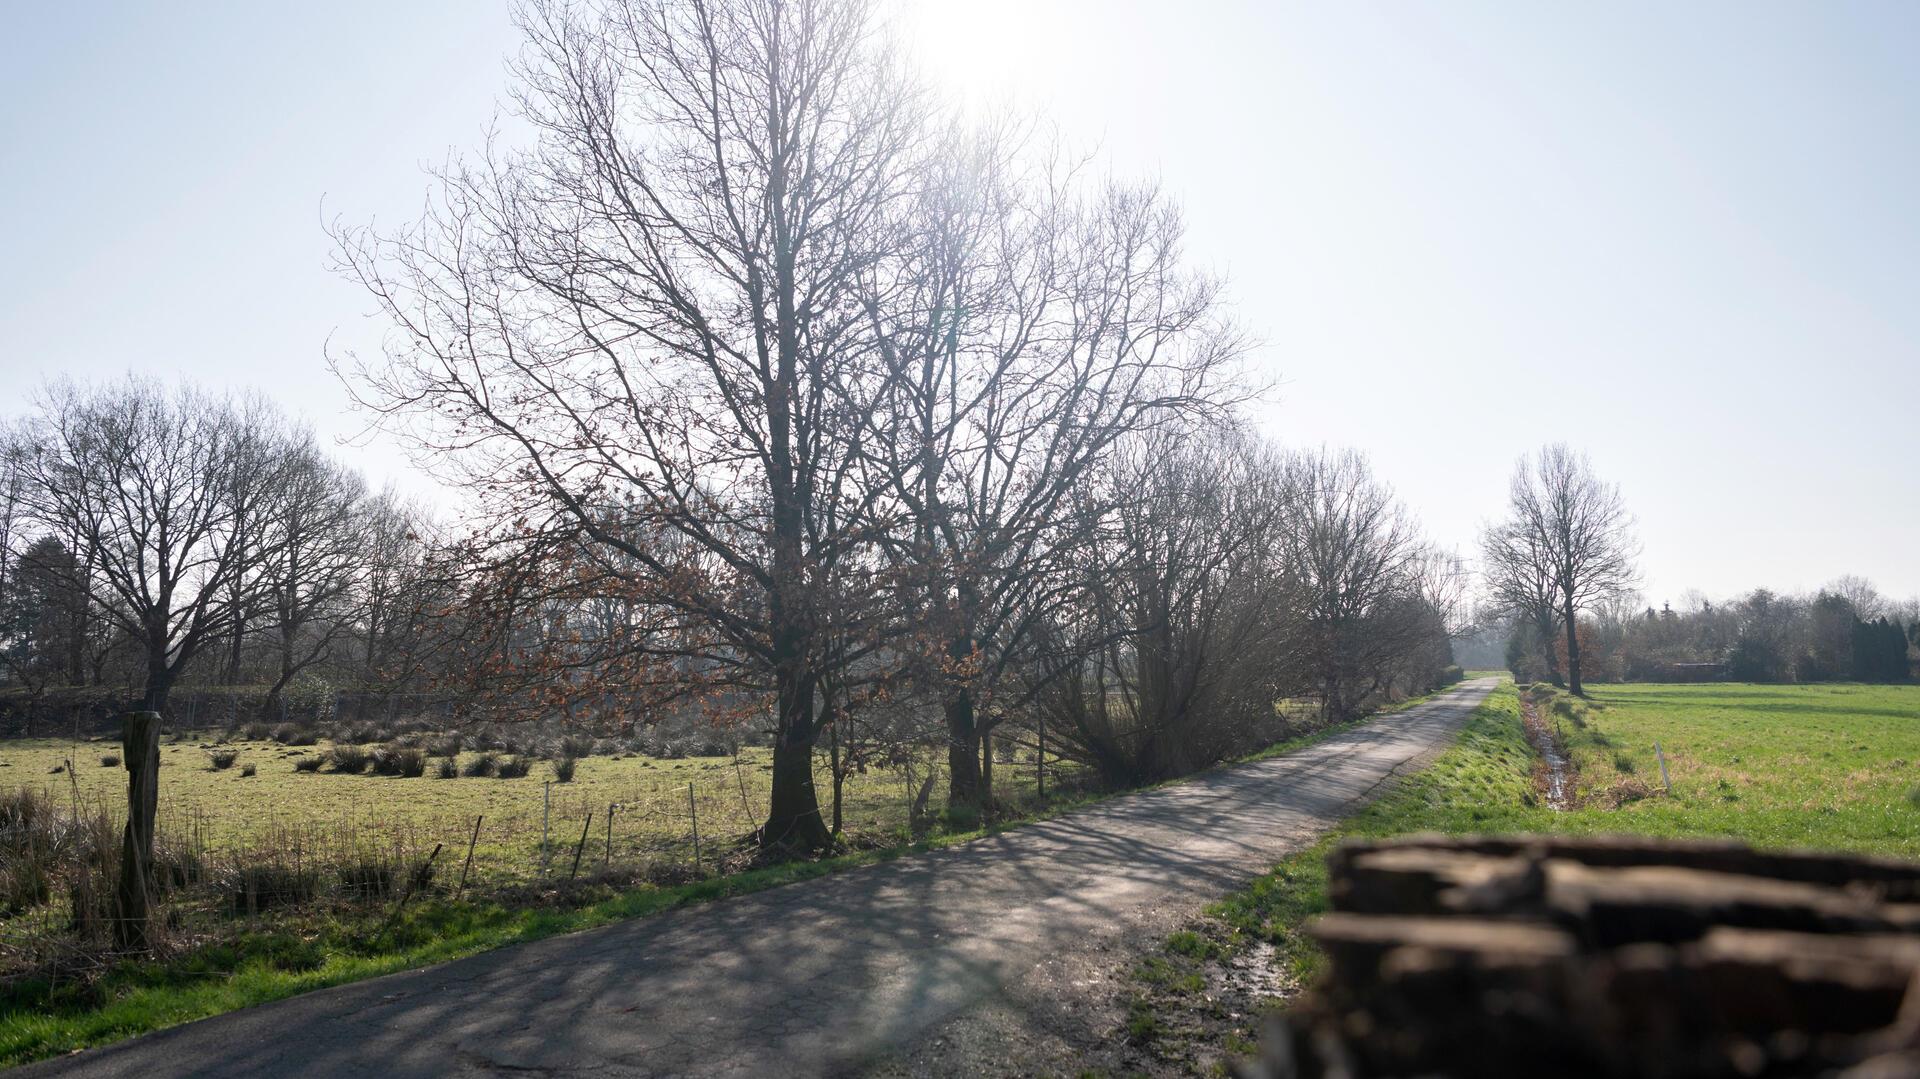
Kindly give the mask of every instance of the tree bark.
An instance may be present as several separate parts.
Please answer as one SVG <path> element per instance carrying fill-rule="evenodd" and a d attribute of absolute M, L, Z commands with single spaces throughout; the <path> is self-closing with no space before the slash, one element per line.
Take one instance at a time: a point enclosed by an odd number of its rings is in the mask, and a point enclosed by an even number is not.
<path fill-rule="evenodd" d="M 1544 608 L 1535 620 L 1537 631 L 1543 645 L 1544 659 L 1548 669 L 1549 681 L 1556 686 L 1565 686 L 1565 681 L 1559 665 L 1557 650 L 1554 644 L 1555 632 L 1552 613 Z"/>
<path fill-rule="evenodd" d="M 833 841 L 819 809 L 813 773 L 813 751 L 816 732 L 813 723 L 813 680 L 788 669 L 780 673 L 777 697 L 780 715 L 774 750 L 769 816 L 761 834 L 761 848 L 776 848 L 792 852 L 814 852 L 827 849 Z"/>
<path fill-rule="evenodd" d="M 959 687 L 948 696 L 944 708 L 948 731 L 949 785 L 948 806 L 950 812 L 962 815 L 977 815 L 983 810 L 980 759 L 980 741 L 972 693 L 964 687 Z"/>
<path fill-rule="evenodd" d="M 1565 638 L 1567 646 L 1568 687 L 1570 692 L 1577 696 L 1584 696 L 1580 667 L 1580 655 L 1577 637 L 1576 611 L 1571 596 L 1565 602 Z"/>
<path fill-rule="evenodd" d="M 116 946 L 125 951 L 149 951 L 151 944 L 149 928 L 149 887 L 154 825 L 157 809 L 157 774 L 161 717 L 157 711 L 130 711 L 123 716 L 123 760 L 129 774 L 128 797 L 128 819 L 123 835 L 120 874 L 115 893 L 114 930 Z"/>

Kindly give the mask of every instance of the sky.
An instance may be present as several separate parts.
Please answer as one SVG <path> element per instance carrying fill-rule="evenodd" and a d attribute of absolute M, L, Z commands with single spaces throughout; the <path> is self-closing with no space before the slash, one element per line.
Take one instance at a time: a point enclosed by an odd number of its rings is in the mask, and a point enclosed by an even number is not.
<path fill-rule="evenodd" d="M 918 0 L 898 21 L 931 76 L 965 102 L 1046 114 L 1067 142 L 1098 151 L 1115 175 L 1155 179 L 1186 208 L 1190 261 L 1225 277 L 1236 316 L 1258 342 L 1248 365 L 1274 389 L 1252 412 L 1261 430 L 1285 443 L 1363 448 L 1437 541 L 1470 555 L 1481 524 L 1499 514 L 1515 459 L 1550 440 L 1584 449 L 1637 515 L 1647 601 L 1812 588 L 1843 573 L 1867 576 L 1892 597 L 1920 594 L 1920 65 L 1920 6 L 1909 3 L 1289 3 L 1218 0 Z M 17 412 L 50 375 L 102 378 L 132 370 L 269 393 L 375 478 L 427 496 L 434 481 L 366 427 L 325 362 L 329 350 L 372 349 L 380 337 L 366 296 L 331 272 L 326 220 L 400 222 L 416 215 L 429 189 L 424 167 L 478 144 L 506 106 L 506 59 L 518 45 L 505 4 L 493 0 L 165 5 L 97 2 L 16 9 L 0 47 L 0 412 Z"/>

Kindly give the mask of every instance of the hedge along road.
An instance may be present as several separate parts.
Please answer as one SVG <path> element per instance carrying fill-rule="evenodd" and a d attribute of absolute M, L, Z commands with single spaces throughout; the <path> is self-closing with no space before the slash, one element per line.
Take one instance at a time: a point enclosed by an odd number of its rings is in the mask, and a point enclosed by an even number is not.
<path fill-rule="evenodd" d="M 972 1056 L 984 1046 L 1018 1053 L 1019 1044 L 966 1034 L 971 1015 L 1020 1015 L 1027 1028 L 1055 1031 L 1089 1023 L 1075 999 L 1095 996 L 1088 986 L 1202 906 L 1309 843 L 1391 780 L 1432 760 L 1496 681 L 1470 681 L 1419 706 L 1365 723 L 1278 758 L 1213 771 L 977 841 L 766 891 L 303 995 L 35 1065 L 13 1074 L 102 1077 L 380 1074 L 392 1076 L 517 1073 L 624 1075 L 830 1075 L 893 1062 L 928 1071 L 945 1053 Z M 969 1062 L 952 1058 L 930 1069 L 969 1071 Z"/>

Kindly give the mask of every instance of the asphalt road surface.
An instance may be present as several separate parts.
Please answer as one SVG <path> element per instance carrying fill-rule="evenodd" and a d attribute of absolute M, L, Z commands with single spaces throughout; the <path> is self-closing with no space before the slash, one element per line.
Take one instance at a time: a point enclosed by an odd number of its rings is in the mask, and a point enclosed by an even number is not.
<path fill-rule="evenodd" d="M 1023 1071 L 1021 1034 L 1003 1034 L 1011 1015 L 1027 1030 L 1088 1022 L 1075 1000 L 1098 995 L 1092 985 L 1204 905 L 1318 836 L 1391 780 L 1430 761 L 1495 683 L 1470 681 L 1419 707 L 1351 729 L 1284 757 L 1216 770 L 1176 785 L 1131 795 L 971 843 L 771 890 L 299 996 L 20 1069 L 20 1077 L 534 1074 L 612 1076 L 845 1074 L 866 1071 L 973 1073 L 965 1058 L 1014 1053 L 997 1067 Z"/>

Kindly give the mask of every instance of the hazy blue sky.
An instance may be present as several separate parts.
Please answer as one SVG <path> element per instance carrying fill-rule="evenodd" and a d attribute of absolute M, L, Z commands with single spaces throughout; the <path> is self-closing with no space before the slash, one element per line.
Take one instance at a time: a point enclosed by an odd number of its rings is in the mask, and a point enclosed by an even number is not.
<path fill-rule="evenodd" d="M 1259 418 L 1282 441 L 1361 446 L 1442 541 L 1470 548 L 1480 521 L 1498 512 L 1514 457 L 1548 439 L 1574 442 L 1622 486 L 1641 523 L 1649 599 L 1816 585 L 1843 572 L 1870 576 L 1892 595 L 1920 594 L 1920 56 L 1920 3 L 1362 4 L 973 0 L 908 13 L 929 66 L 957 92 L 1049 109 L 1069 139 L 1102 147 L 1119 172 L 1156 174 L 1188 207 L 1193 258 L 1228 275 L 1242 320 L 1264 341 L 1255 361 L 1280 386 Z M 407 218 L 426 194 L 421 165 L 475 144 L 502 99 L 504 55 L 516 45 L 504 6 L 485 0 L 410 3 L 33 5 L 10 11 L 0 46 L 0 393 L 9 411 L 49 372 L 99 376 L 132 368 L 266 390 L 333 437 L 359 428 L 322 360 L 326 341 L 363 347 L 376 338 L 363 296 L 328 274 L 323 216 Z M 380 476 L 407 469 L 376 444 L 342 452 Z"/>

